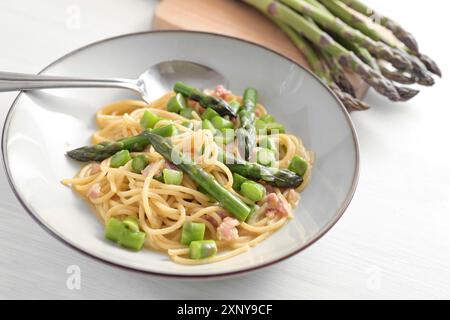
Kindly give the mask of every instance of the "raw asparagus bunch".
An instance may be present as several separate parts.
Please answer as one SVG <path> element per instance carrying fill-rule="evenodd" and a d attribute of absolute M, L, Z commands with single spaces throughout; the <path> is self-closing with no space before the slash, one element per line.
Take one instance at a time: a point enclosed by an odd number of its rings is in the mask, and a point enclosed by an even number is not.
<path fill-rule="evenodd" d="M 378 14 L 358 0 L 240 0 L 259 10 L 274 21 L 303 53 L 308 61 L 312 70 L 333 89 L 347 107 L 352 109 L 356 106 L 360 109 L 365 105 L 356 100 L 354 90 L 345 75 L 344 71 L 350 71 L 356 73 L 366 82 L 381 94 L 394 101 L 406 101 L 418 94 L 418 91 L 398 84 L 418 84 L 428 86 L 434 85 L 433 73 L 441 77 L 441 71 L 435 62 L 427 56 L 419 52 L 417 43 L 413 36 L 398 24 L 387 17 Z M 376 22 L 369 20 L 374 14 L 379 18 Z"/>

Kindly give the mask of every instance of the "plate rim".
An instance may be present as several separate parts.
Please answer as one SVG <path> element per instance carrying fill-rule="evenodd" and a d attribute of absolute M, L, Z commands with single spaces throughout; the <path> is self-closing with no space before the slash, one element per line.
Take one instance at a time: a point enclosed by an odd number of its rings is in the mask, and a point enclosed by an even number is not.
<path fill-rule="evenodd" d="M 352 133 L 353 142 L 355 150 L 355 169 L 353 173 L 352 184 L 349 191 L 346 196 L 344 201 L 336 213 L 335 217 L 316 235 L 300 248 L 282 257 L 259 264 L 255 266 L 242 268 L 234 271 L 203 275 L 195 274 L 173 274 L 139 269 L 124 265 L 102 258 L 79 247 L 66 239 L 43 220 L 30 208 L 26 202 L 20 195 L 13 181 L 8 162 L 7 138 L 9 133 L 11 119 L 15 108 L 24 91 L 20 91 L 14 100 L 8 111 L 3 124 L 1 144 L 3 167 L 9 184 L 11 189 L 21 205 L 33 220 L 52 236 L 70 248 L 85 256 L 95 260 L 117 268 L 142 274 L 175 279 L 214 279 L 230 277 L 245 274 L 271 266 L 287 259 L 307 249 L 314 244 L 330 231 L 342 217 L 348 208 L 354 197 L 358 185 L 360 174 L 360 149 L 358 136 L 354 125 L 349 113 L 337 96 L 320 78 L 308 69 L 292 59 L 269 48 L 254 42 L 236 37 L 212 32 L 208 32 L 187 30 L 150 30 L 123 34 L 95 41 L 71 51 L 53 61 L 37 73 L 38 75 L 43 73 L 54 66 L 75 54 L 96 45 L 123 38 L 139 36 L 150 34 L 192 34 L 214 36 L 214 37 L 231 39 L 248 44 L 269 52 L 287 60 L 299 67 L 318 81 L 333 97 L 340 107 Z"/>

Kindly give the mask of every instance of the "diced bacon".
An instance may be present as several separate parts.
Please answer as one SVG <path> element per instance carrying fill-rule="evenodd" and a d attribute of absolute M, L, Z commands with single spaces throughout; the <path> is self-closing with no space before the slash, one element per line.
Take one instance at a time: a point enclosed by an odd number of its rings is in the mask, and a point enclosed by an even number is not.
<path fill-rule="evenodd" d="M 288 216 L 289 213 L 282 200 L 274 193 L 270 193 L 266 198 L 267 205 L 266 216 L 270 218 L 272 217 L 279 216 L 284 217 Z"/>
<path fill-rule="evenodd" d="M 87 196 L 91 200 L 99 198 L 102 194 L 101 189 L 101 187 L 99 183 L 96 183 L 92 185 L 88 191 Z"/>
<path fill-rule="evenodd" d="M 99 173 L 101 170 L 101 166 L 97 163 L 92 163 L 90 170 L 90 175 L 93 175 Z"/>
<path fill-rule="evenodd" d="M 222 220 L 230 216 L 224 211 L 218 211 L 217 213 Z"/>
<path fill-rule="evenodd" d="M 275 218 L 275 217 L 277 213 L 278 212 L 274 209 L 268 209 L 265 214 L 267 215 L 265 216 L 271 219 Z"/>
<path fill-rule="evenodd" d="M 239 236 L 238 231 L 236 227 L 239 225 L 239 221 L 235 219 L 228 217 L 226 217 L 217 229 L 218 237 L 219 240 L 224 241 L 231 241 L 238 238 Z"/>
<path fill-rule="evenodd" d="M 197 106 L 197 102 L 193 100 L 189 99 L 188 102 L 188 106 L 192 108 L 195 108 Z"/>
<path fill-rule="evenodd" d="M 174 170 L 178 170 L 178 169 L 173 163 L 166 161 L 165 164 L 165 168 L 168 169 Z"/>
<path fill-rule="evenodd" d="M 227 100 L 231 98 L 232 97 L 232 93 L 231 91 L 226 89 L 223 85 L 218 85 L 215 90 L 214 93 L 214 95 L 225 100 Z"/>
<path fill-rule="evenodd" d="M 240 126 L 240 121 L 238 117 L 233 117 L 232 116 L 231 121 L 233 124 L 235 128 L 239 128 Z"/>
<path fill-rule="evenodd" d="M 207 221 L 213 225 L 213 227 L 217 228 L 219 225 L 217 221 L 211 216 L 207 215 L 204 215 L 202 218 Z"/>
<path fill-rule="evenodd" d="M 264 184 L 264 186 L 266 190 L 266 194 L 270 194 L 275 192 L 275 190 L 273 186 L 266 184 Z"/>

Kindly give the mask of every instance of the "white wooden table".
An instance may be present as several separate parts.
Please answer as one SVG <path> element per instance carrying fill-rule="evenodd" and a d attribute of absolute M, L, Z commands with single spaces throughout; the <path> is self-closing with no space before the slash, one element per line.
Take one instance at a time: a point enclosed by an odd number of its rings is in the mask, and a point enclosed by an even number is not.
<path fill-rule="evenodd" d="M 187 282 L 155 278 L 114 268 L 85 257 L 55 240 L 31 219 L 12 194 L 2 168 L 0 172 L 0 298 L 145 298 L 149 299 L 230 298 L 264 299 L 367 298 L 450 298 L 450 105 L 448 97 L 450 85 L 450 63 L 448 59 L 450 48 L 443 30 L 436 30 L 447 19 L 448 2 L 438 0 L 426 1 L 434 9 L 432 17 L 420 0 L 402 1 L 366 0 L 393 17 L 397 17 L 416 34 L 423 48 L 440 62 L 446 77 L 431 89 L 426 89 L 413 101 L 403 104 L 392 104 L 371 92 L 366 99 L 374 107 L 371 111 L 352 115 L 359 134 L 362 154 L 361 179 L 355 199 L 341 221 L 321 240 L 305 252 L 273 267 L 240 278 L 208 282 Z M 60 56 L 80 46 L 110 36 L 149 29 L 156 0 L 108 1 L 104 0 L 1 0 L 0 5 L 0 70 L 35 73 Z M 71 290 L 66 286 L 69 265 L 78 265 L 81 269 L 81 290 Z M 0 119 L 2 123 L 16 93 L 2 93 L 0 97 Z"/>

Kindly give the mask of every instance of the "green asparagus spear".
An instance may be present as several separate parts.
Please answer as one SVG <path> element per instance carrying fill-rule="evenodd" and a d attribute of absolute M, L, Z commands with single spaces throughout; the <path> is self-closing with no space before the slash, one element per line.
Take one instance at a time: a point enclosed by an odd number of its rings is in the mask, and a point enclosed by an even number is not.
<path fill-rule="evenodd" d="M 401 83 L 406 84 L 411 84 L 416 82 L 416 78 L 411 75 L 410 83 L 407 80 L 408 74 L 405 73 L 399 70 L 390 70 L 382 63 L 386 63 L 382 60 L 378 60 L 372 56 L 368 50 L 352 42 L 347 39 L 343 38 L 338 35 L 333 36 L 344 46 L 348 49 L 354 52 L 368 65 L 374 70 L 383 74 L 387 78 L 394 81 Z M 416 96 L 420 91 L 412 88 L 402 87 L 395 85 L 395 87 L 400 97 L 399 101 L 406 101 L 411 99 Z"/>
<path fill-rule="evenodd" d="M 353 41 L 366 48 L 375 56 L 386 60 L 390 62 L 398 68 L 408 70 L 412 69 L 411 61 L 393 51 L 391 48 L 384 43 L 379 41 L 375 41 L 358 30 L 354 29 L 327 11 L 321 9 L 314 6 L 303 0 L 280 0 L 281 2 L 302 14 L 313 19 L 319 25 L 326 29 L 337 33 L 344 37 L 347 37 Z"/>
<path fill-rule="evenodd" d="M 176 93 L 180 93 L 188 98 L 198 102 L 202 107 L 206 108 L 210 108 L 212 109 L 222 116 L 228 115 L 236 118 L 236 112 L 225 100 L 204 94 L 203 92 L 196 88 L 195 88 L 183 83 L 179 82 L 174 85 L 174 90 Z"/>
<path fill-rule="evenodd" d="M 428 73 L 428 69 L 419 58 L 404 51 L 402 47 L 399 46 L 397 42 L 393 40 L 388 36 L 372 26 L 372 25 L 357 15 L 347 6 L 340 1 L 332 0 L 321 0 L 321 1 L 331 13 L 343 20 L 347 24 L 359 30 L 375 41 L 382 41 L 392 48 L 393 51 L 407 60 L 411 62 L 412 68 L 411 70 L 417 78 L 418 83 L 429 87 L 435 83 L 433 78 Z"/>
<path fill-rule="evenodd" d="M 370 108 L 367 104 L 342 91 L 334 82 L 327 67 L 322 63 L 314 49 L 311 47 L 310 43 L 297 32 L 287 25 L 282 22 L 278 19 L 266 14 L 278 27 L 280 27 L 291 40 L 302 53 L 305 57 L 312 71 L 323 81 L 328 84 L 344 105 L 349 111 L 354 110 L 366 110 Z"/>
<path fill-rule="evenodd" d="M 298 188 L 303 182 L 303 178 L 289 170 L 267 167 L 263 166 L 257 163 L 251 163 L 241 159 L 239 159 L 224 151 L 220 151 L 218 157 L 219 161 L 223 162 L 230 170 L 231 172 L 236 173 L 246 178 L 253 180 L 261 180 L 271 185 L 282 188 Z"/>
<path fill-rule="evenodd" d="M 167 160 L 173 163 L 181 170 L 185 173 L 195 182 L 210 194 L 214 199 L 220 203 L 222 207 L 234 215 L 238 219 L 244 222 L 252 210 L 236 196 L 221 185 L 210 175 L 199 166 L 193 162 L 189 157 L 185 156 L 176 150 L 169 140 L 154 134 L 146 130 L 143 134 L 154 148 L 159 153 Z"/>
<path fill-rule="evenodd" d="M 240 152 L 244 155 L 244 160 L 249 160 L 251 153 L 254 149 L 256 145 L 256 130 L 254 124 L 256 116 L 255 115 L 256 107 L 257 105 L 258 93 L 255 89 L 251 88 L 247 88 L 244 93 L 243 100 L 242 108 L 239 112 L 240 125 L 240 129 L 237 130 L 237 134 Z"/>
<path fill-rule="evenodd" d="M 125 138 L 117 141 L 105 141 L 99 144 L 92 146 L 87 146 L 83 147 L 67 152 L 68 156 L 76 160 L 85 162 L 92 161 L 101 161 L 108 158 L 112 156 L 118 152 L 123 150 L 127 150 L 131 152 L 141 152 L 149 145 L 148 138 L 142 135 Z"/>
<path fill-rule="evenodd" d="M 388 17 L 382 15 L 366 5 L 360 1 L 356 0 L 341 0 L 342 3 L 362 14 L 371 18 L 375 18 L 375 21 L 393 32 L 397 39 L 401 42 L 408 48 L 407 52 L 411 55 L 416 56 L 422 63 L 426 67 L 428 71 L 442 77 L 442 72 L 437 63 L 428 56 L 419 52 L 417 41 L 411 33 L 407 31 L 396 22 Z"/>
<path fill-rule="evenodd" d="M 379 73 L 372 69 L 363 62 L 353 53 L 346 49 L 340 44 L 333 40 L 333 38 L 303 17 L 288 7 L 274 0 L 241 0 L 276 18 L 285 23 L 301 34 L 310 41 L 335 57 L 338 62 L 345 68 L 348 68 L 360 75 L 365 81 L 380 93 L 392 100 L 397 101 L 401 99 L 394 85 Z"/>
<path fill-rule="evenodd" d="M 362 2 L 358 0 L 340 0 L 344 3 L 353 9 L 360 13 L 369 17 L 376 17 L 380 24 L 393 32 L 395 36 L 409 48 L 414 52 L 418 52 L 419 50 L 417 42 L 413 35 L 407 31 L 395 21 L 377 12 Z"/>
<path fill-rule="evenodd" d="M 231 171 L 242 175 L 250 179 L 266 181 L 269 184 L 280 187 L 295 188 L 299 186 L 302 182 L 302 178 L 293 173 L 288 170 L 284 170 L 273 168 L 267 168 L 256 163 L 250 163 L 243 160 L 237 159 L 233 156 L 229 154 L 225 154 L 221 152 L 219 156 L 219 160 L 229 167 Z M 128 138 L 115 142 L 108 142 L 105 147 L 104 144 L 88 147 L 84 147 L 68 152 L 68 155 L 73 159 L 85 162 L 92 161 L 101 161 L 113 155 L 122 150 L 128 150 L 132 152 L 137 152 L 141 151 L 150 144 L 157 148 L 152 143 L 157 138 L 149 139 L 156 136 L 148 130 L 137 136 Z M 169 151 L 166 147 L 171 145 L 165 140 L 162 141 L 166 141 L 163 145 L 166 149 L 159 151 L 165 158 Z M 177 155 L 175 152 L 169 161 L 176 163 L 182 160 L 189 161 L 183 158 L 178 154 L 179 159 L 174 159 Z M 205 187 L 205 191 L 210 189 Z M 139 142 L 139 148 L 136 147 Z"/>

